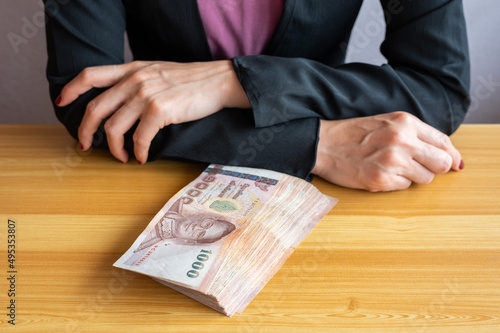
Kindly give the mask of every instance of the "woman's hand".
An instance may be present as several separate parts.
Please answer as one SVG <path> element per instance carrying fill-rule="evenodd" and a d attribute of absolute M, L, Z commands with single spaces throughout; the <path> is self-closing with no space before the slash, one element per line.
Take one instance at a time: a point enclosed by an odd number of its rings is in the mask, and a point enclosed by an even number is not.
<path fill-rule="evenodd" d="M 414 182 L 420 184 L 429 184 L 433 179 L 434 175 L 448 172 L 451 168 L 457 171 L 463 169 L 464 165 L 460 154 L 452 144 L 448 136 L 428 125 L 406 112 L 395 112 L 373 116 L 333 121 L 321 121 L 316 165 L 311 172 L 331 182 L 342 186 L 373 191 L 388 191 L 406 189 Z"/>
<path fill-rule="evenodd" d="M 112 87 L 88 103 L 78 134 L 81 147 L 84 151 L 90 148 L 94 134 L 103 120 L 109 117 L 105 124 L 105 128 L 110 152 L 119 160 L 125 163 L 128 159 L 128 154 L 124 147 L 124 134 L 140 119 L 139 125 L 133 135 L 135 157 L 140 164 L 146 162 L 151 142 L 160 129 L 171 124 L 176 124 L 196 120 L 212 114 L 225 107 L 250 108 L 249 102 L 230 61 L 220 61 L 193 63 L 149 62 L 137 61 L 121 65 L 112 65 L 86 68 L 63 88 L 56 104 L 61 107 L 67 105 L 92 88 Z"/>

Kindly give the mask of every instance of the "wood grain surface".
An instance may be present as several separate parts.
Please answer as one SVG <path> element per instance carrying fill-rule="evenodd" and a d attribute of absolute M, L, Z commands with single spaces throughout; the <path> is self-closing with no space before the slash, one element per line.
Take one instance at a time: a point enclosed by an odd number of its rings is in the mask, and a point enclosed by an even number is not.
<path fill-rule="evenodd" d="M 133 160 L 125 164 L 118 163 L 107 151 L 95 149 L 87 153 L 79 152 L 73 139 L 59 125 L 0 125 L 0 269 L 0 332 L 327 332 L 350 331 L 385 332 L 500 332 L 500 125 L 463 125 L 451 138 L 462 154 L 466 169 L 436 177 L 430 185 L 413 187 L 403 192 L 372 193 L 338 187 L 317 178 L 312 182 L 323 192 L 340 200 L 336 207 L 322 220 L 242 314 L 228 318 L 144 276 L 112 267 L 166 201 L 204 169 L 206 164 L 171 161 L 156 161 L 140 166 Z M 8 324 L 9 289 L 7 251 L 8 219 L 16 222 L 15 290 L 16 317 L 15 326 Z"/>

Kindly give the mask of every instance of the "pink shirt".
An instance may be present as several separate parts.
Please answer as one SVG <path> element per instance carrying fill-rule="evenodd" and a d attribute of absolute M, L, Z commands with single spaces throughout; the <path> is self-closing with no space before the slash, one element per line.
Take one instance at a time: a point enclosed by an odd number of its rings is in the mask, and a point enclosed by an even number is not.
<path fill-rule="evenodd" d="M 228 59 L 236 56 L 247 55 L 254 55 L 263 53 L 271 38 L 282 14 L 284 0 L 197 0 L 200 13 L 211 51 L 215 60 Z"/>

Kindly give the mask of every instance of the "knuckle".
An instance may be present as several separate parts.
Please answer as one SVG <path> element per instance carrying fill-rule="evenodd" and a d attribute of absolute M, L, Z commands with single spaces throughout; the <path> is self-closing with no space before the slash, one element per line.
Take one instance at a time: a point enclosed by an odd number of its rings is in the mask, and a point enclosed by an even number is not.
<path fill-rule="evenodd" d="M 92 81 L 92 79 L 94 76 L 95 71 L 95 67 L 88 67 L 84 69 L 83 69 L 81 73 L 82 80 L 87 83 L 88 82 Z"/>
<path fill-rule="evenodd" d="M 147 61 L 135 60 L 133 61 L 132 61 L 128 64 L 127 64 L 130 69 L 137 69 L 144 68 L 148 63 Z"/>
<path fill-rule="evenodd" d="M 388 173 L 381 169 L 374 169 L 369 175 L 369 177 L 366 183 L 366 189 L 371 192 L 383 191 L 387 189 L 390 184 L 389 179 L 390 177 Z"/>
<path fill-rule="evenodd" d="M 171 69 L 161 68 L 156 69 L 165 83 L 170 83 L 174 81 L 175 81 L 175 77 L 172 73 Z"/>
<path fill-rule="evenodd" d="M 145 81 L 149 78 L 149 76 L 147 72 L 143 70 L 138 70 L 130 75 L 129 80 L 130 80 L 136 85 L 138 85 Z"/>
<path fill-rule="evenodd" d="M 445 147 L 449 147 L 452 146 L 451 140 L 450 140 L 449 136 L 448 136 L 443 133 L 438 131 L 438 140 L 441 145 Z"/>
<path fill-rule="evenodd" d="M 394 149 L 388 149 L 381 153 L 378 159 L 380 164 L 381 164 L 386 167 L 395 167 L 400 165 L 401 163 L 401 158 L 398 152 Z"/>
<path fill-rule="evenodd" d="M 159 70 L 161 67 L 162 66 L 158 63 L 152 63 L 147 66 L 148 67 L 153 70 Z"/>
<path fill-rule="evenodd" d="M 153 99 L 149 102 L 148 107 L 148 113 L 152 116 L 156 118 L 160 117 L 164 114 L 163 113 L 164 108 L 162 103 L 157 99 Z"/>
<path fill-rule="evenodd" d="M 166 126 L 170 124 L 178 124 L 184 122 L 185 120 L 181 119 L 183 118 L 179 116 L 175 113 L 177 112 L 169 112 L 165 114 L 164 114 L 163 118 L 164 122 L 164 126 Z M 172 110 L 171 108 L 170 110 Z"/>
<path fill-rule="evenodd" d="M 145 138 L 145 137 L 140 134 L 136 133 L 134 133 L 133 138 L 134 146 L 137 148 L 141 148 L 145 147 L 150 144 L 149 143 Z"/>
<path fill-rule="evenodd" d="M 108 120 L 104 125 L 104 127 L 105 131 L 108 136 L 114 136 L 118 134 L 117 132 L 118 130 L 116 126 L 112 120 Z"/>
<path fill-rule="evenodd" d="M 402 145 L 407 139 L 406 136 L 403 131 L 396 128 L 388 128 L 386 132 L 384 143 L 389 146 L 393 147 Z"/>
<path fill-rule="evenodd" d="M 86 111 L 86 112 L 89 116 L 94 117 L 98 111 L 98 104 L 96 101 L 92 100 L 87 104 Z"/>
<path fill-rule="evenodd" d="M 139 60 L 135 60 L 131 62 L 131 65 L 134 67 L 139 67 L 143 65 L 143 62 Z"/>
<path fill-rule="evenodd" d="M 438 173 L 445 173 L 449 171 L 452 165 L 453 161 L 450 155 L 446 154 L 443 160 L 442 159 L 442 164 L 439 170 L 438 169 Z"/>
<path fill-rule="evenodd" d="M 149 97 L 151 93 L 149 86 L 143 82 L 139 83 L 139 88 L 138 88 L 136 93 L 136 97 L 140 99 L 145 99 Z"/>
<path fill-rule="evenodd" d="M 393 121 L 394 121 L 399 124 L 403 125 L 411 123 L 414 119 L 414 116 L 407 112 L 401 111 L 395 111 L 397 112 L 393 112 Z"/>

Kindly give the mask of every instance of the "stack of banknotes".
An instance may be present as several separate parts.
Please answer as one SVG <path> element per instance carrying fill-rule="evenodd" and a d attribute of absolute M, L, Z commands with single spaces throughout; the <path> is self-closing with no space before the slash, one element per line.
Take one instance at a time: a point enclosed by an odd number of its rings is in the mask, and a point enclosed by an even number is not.
<path fill-rule="evenodd" d="M 311 184 L 301 179 L 272 171 L 248 168 L 210 165 L 201 175 L 171 198 L 153 219 L 125 254 L 113 266 L 148 275 L 157 281 L 210 307 L 228 316 L 242 312 L 251 301 L 279 269 L 294 250 L 321 219 L 333 208 L 338 200 L 323 194 Z"/>

